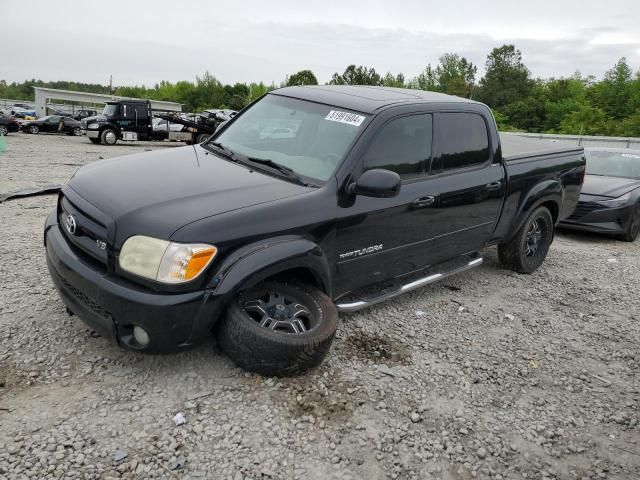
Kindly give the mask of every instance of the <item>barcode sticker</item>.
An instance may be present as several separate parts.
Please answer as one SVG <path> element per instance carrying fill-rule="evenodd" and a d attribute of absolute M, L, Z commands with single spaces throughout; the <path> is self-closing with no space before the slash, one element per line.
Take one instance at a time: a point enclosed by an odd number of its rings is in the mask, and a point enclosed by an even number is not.
<path fill-rule="evenodd" d="M 331 110 L 324 119 L 328 120 L 347 124 L 355 126 L 360 126 L 365 119 L 365 117 L 357 114 L 347 112 Z"/>

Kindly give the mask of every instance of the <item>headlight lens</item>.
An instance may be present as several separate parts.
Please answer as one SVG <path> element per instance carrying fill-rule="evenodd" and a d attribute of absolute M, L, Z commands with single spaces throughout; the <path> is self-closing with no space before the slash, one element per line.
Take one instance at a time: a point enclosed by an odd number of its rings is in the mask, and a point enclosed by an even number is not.
<path fill-rule="evenodd" d="M 605 207 L 610 208 L 614 208 L 622 206 L 630 200 L 631 196 L 631 192 L 624 195 L 613 199 L 607 200 L 603 200 L 596 202 Z"/>
<path fill-rule="evenodd" d="M 87 126 L 87 129 L 91 130 L 95 130 L 99 128 L 99 124 L 97 123 L 92 123 Z"/>
<path fill-rule="evenodd" d="M 165 283 L 174 284 L 184 283 L 194 279 L 200 275 L 212 261 L 217 252 L 216 247 L 206 244 L 185 244 L 170 242 L 145 236 L 133 236 L 126 241 L 121 250 L 119 258 L 119 265 L 124 270 L 143 277 Z"/>

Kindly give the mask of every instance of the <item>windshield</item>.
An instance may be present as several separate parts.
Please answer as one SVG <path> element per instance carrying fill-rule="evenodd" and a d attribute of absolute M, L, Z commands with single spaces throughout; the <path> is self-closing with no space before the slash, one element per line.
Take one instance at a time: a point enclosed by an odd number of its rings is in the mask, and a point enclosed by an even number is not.
<path fill-rule="evenodd" d="M 325 181 L 329 179 L 343 158 L 352 142 L 361 129 L 365 116 L 334 107 L 273 95 L 268 95 L 239 116 L 229 127 L 212 140 L 239 154 L 253 159 L 268 160 L 289 168 L 297 174 L 313 180 Z"/>
<path fill-rule="evenodd" d="M 635 151 L 631 150 L 627 152 L 595 151 L 586 151 L 587 163 L 587 174 L 620 177 L 634 179 L 640 179 L 640 151 Z"/>
<path fill-rule="evenodd" d="M 106 104 L 103 110 L 102 115 L 108 117 L 114 116 L 116 114 L 117 110 L 117 104 Z"/>

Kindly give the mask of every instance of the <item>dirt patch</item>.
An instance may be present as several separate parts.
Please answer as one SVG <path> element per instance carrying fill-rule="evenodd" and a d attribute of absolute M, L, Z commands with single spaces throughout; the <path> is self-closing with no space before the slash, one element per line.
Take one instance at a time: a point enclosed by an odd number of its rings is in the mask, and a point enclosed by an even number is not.
<path fill-rule="evenodd" d="M 409 347 L 403 342 L 381 335 L 370 334 L 363 332 L 359 332 L 355 335 L 349 335 L 336 350 L 343 356 L 366 361 L 372 361 L 376 363 L 384 363 L 388 365 L 406 365 L 411 364 L 411 352 Z"/>
<path fill-rule="evenodd" d="M 356 409 L 365 403 L 367 397 L 361 387 L 350 381 L 330 377 L 325 377 L 319 382 L 310 382 L 303 377 L 293 380 L 281 390 L 284 400 L 292 416 L 297 417 L 304 421 L 309 421 L 313 423 L 320 421 L 331 422 L 343 422 L 351 418 Z"/>
<path fill-rule="evenodd" d="M 0 395 L 6 390 L 11 387 L 15 387 L 28 386 L 34 384 L 39 376 L 39 372 L 36 370 L 28 370 L 22 369 L 13 363 L 6 361 L 0 360 Z"/>

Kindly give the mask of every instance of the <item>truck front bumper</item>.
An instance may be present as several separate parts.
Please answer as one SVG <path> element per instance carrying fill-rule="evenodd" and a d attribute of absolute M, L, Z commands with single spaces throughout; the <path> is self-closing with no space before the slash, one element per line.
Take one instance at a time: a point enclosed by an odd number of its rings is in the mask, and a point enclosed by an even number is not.
<path fill-rule="evenodd" d="M 98 130 L 82 130 L 82 134 L 85 135 L 90 138 L 99 138 L 100 134 Z"/>
<path fill-rule="evenodd" d="M 46 260 L 50 274 L 63 302 L 69 310 L 102 336 L 125 348 L 148 353 L 170 353 L 187 349 L 203 341 L 209 336 L 215 322 L 222 312 L 225 304 L 222 298 L 215 296 L 210 289 L 178 294 L 155 292 L 139 288 L 113 274 L 99 268 L 71 247 L 60 230 L 54 211 L 48 218 L 45 227 Z M 148 336 L 148 344 L 144 345 L 137 341 L 133 333 L 135 326 L 142 328 Z"/>

